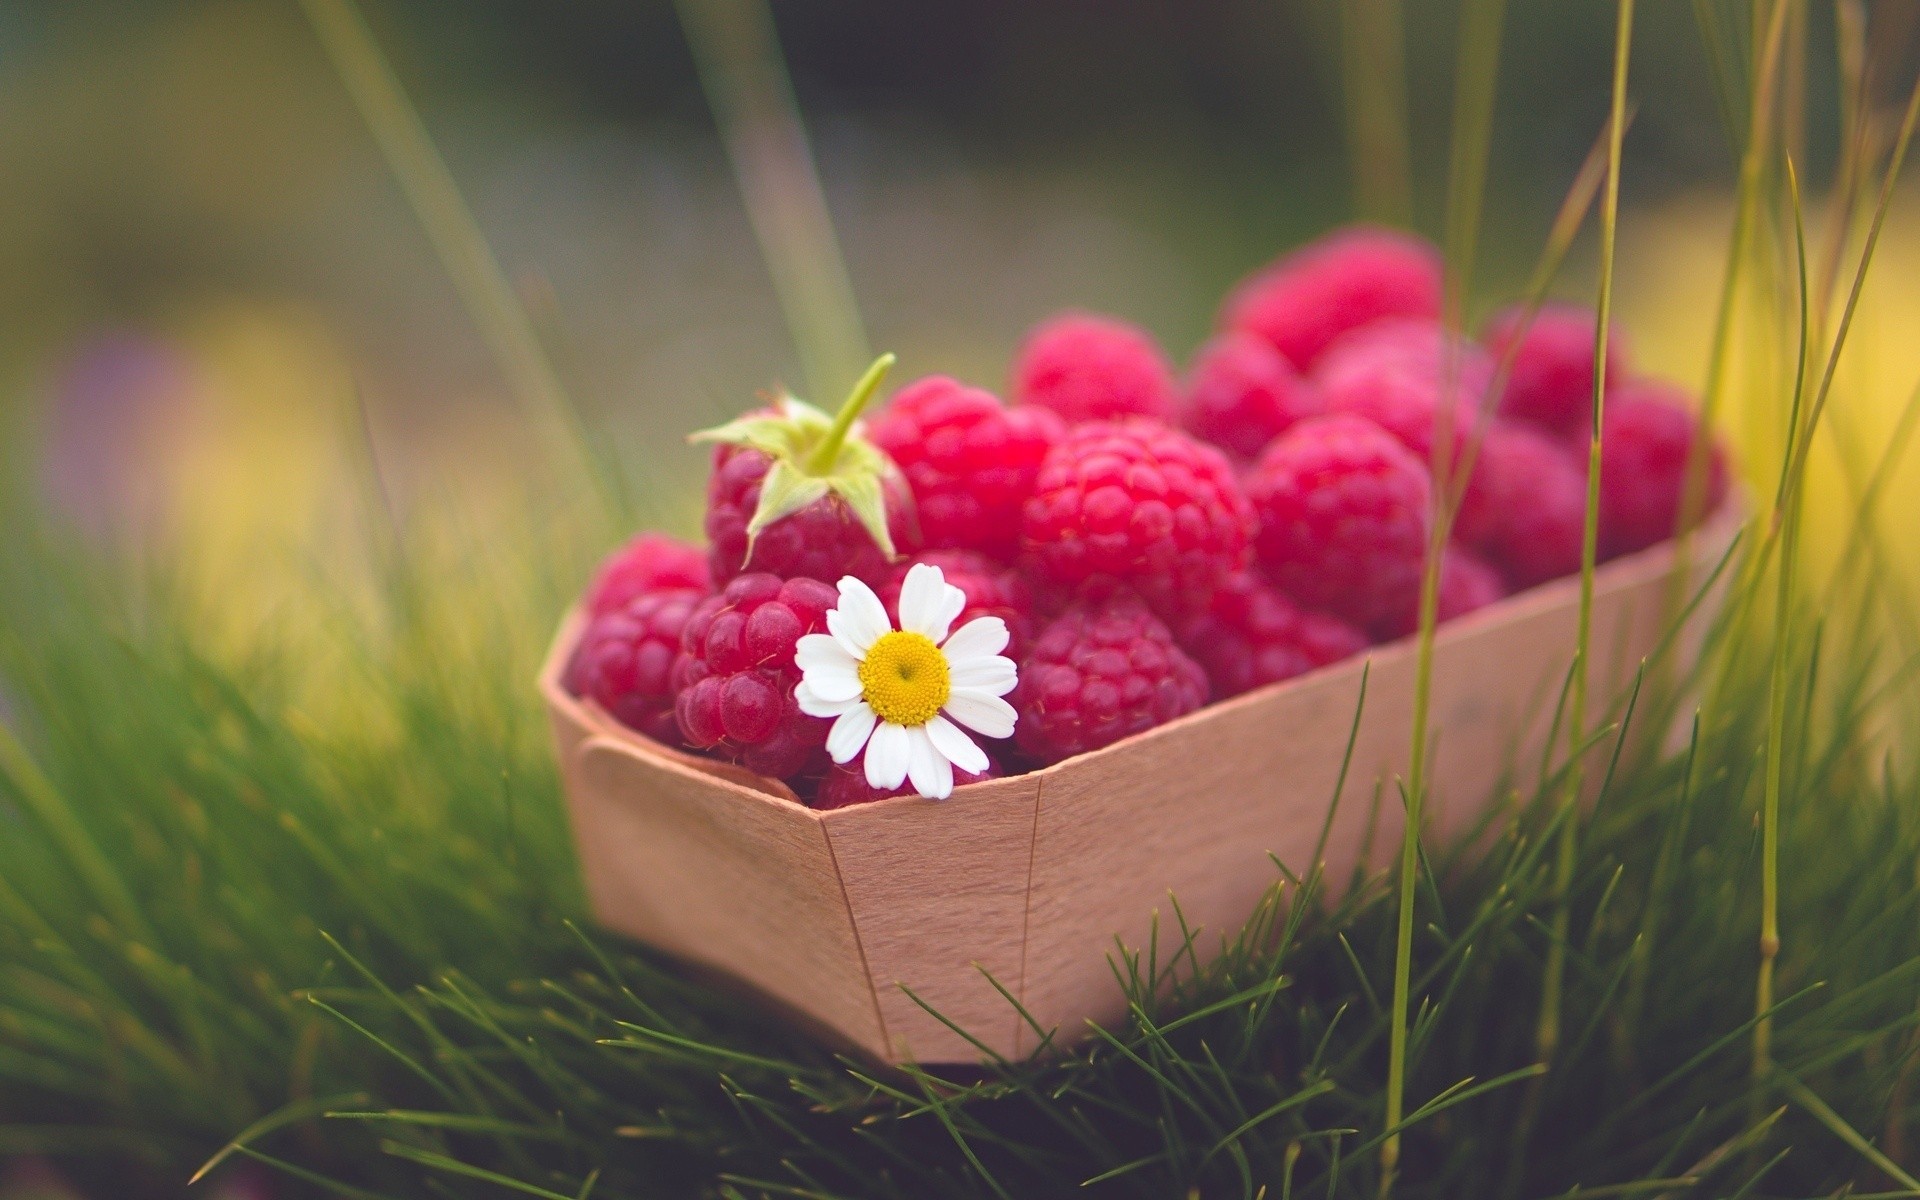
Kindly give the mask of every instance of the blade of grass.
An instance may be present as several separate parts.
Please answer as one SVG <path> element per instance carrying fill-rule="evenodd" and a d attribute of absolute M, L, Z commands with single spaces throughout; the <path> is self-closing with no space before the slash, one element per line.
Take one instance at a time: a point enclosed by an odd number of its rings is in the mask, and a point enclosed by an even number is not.
<path fill-rule="evenodd" d="M 1404 20 L 1400 0 L 1349 0 L 1338 5 L 1346 131 L 1357 209 L 1363 218 L 1405 226 L 1412 221 L 1412 171 L 1406 84 Z"/>

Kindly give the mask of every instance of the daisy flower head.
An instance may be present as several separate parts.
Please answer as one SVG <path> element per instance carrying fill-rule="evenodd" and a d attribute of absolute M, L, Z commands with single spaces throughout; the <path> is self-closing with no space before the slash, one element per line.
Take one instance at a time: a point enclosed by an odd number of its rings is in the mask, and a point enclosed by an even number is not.
<path fill-rule="evenodd" d="M 825 745 L 835 763 L 847 764 L 864 750 L 865 779 L 876 789 L 891 790 L 909 780 L 921 796 L 942 800 L 952 793 L 954 767 L 976 775 L 987 770 L 990 760 L 966 730 L 994 739 L 1008 738 L 1014 731 L 1015 711 L 1003 697 L 1016 686 L 1016 664 L 1002 655 L 1010 636 L 1001 617 L 982 616 L 949 633 L 953 622 L 966 606 L 966 594 L 946 582 L 940 567 L 920 563 L 909 570 L 901 587 L 896 630 L 876 592 L 852 575 L 838 581 L 838 604 L 825 615 L 829 633 L 804 635 L 796 644 L 795 661 L 803 676 L 794 696 L 803 713 L 834 720 Z"/>

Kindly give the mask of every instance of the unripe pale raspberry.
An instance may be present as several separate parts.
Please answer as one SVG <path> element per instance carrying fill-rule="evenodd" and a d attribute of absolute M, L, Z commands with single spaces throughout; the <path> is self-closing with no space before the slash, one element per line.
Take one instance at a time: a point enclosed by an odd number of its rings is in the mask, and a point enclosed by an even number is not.
<path fill-rule="evenodd" d="M 804 635 L 825 630 L 825 614 L 838 603 L 836 588 L 814 579 L 782 579 L 767 573 L 750 573 L 733 578 L 721 592 L 704 600 L 688 618 L 674 672 L 677 722 L 687 744 L 766 775 L 785 779 L 818 774 L 827 763 L 824 745 L 830 722 L 802 714 L 792 695 L 802 675 L 794 660 L 797 641 Z"/>
<path fill-rule="evenodd" d="M 1137 326 L 1113 318 L 1084 313 L 1067 313 L 1044 322 L 1032 331 L 1018 353 L 1013 370 L 1011 396 L 1017 405 L 1038 405 L 1053 411 L 1070 424 L 1140 415 L 1171 422 L 1177 401 L 1177 386 L 1166 358 L 1152 337 Z"/>
<path fill-rule="evenodd" d="M 1335 617 L 1304 608 L 1253 571 L 1240 571 L 1217 591 L 1208 612 L 1181 633 L 1181 645 L 1207 671 L 1214 700 L 1222 700 L 1264 685 L 1285 680 L 1361 652 L 1369 642 L 1364 632 Z"/>
<path fill-rule="evenodd" d="M 1443 556 L 1436 605 L 1436 624 L 1442 624 L 1500 600 L 1508 593 L 1501 575 L 1492 566 L 1470 551 L 1456 545 L 1448 545 Z M 1414 603 L 1374 624 L 1372 631 L 1378 641 L 1390 641 L 1413 634 L 1418 629 L 1418 599 Z"/>
<path fill-rule="evenodd" d="M 1565 304 L 1543 305 L 1530 325 L 1523 329 L 1524 306 L 1513 306 L 1492 317 L 1481 339 L 1495 359 L 1511 354 L 1512 359 L 1499 407 L 1502 416 L 1533 422 L 1558 433 L 1572 433 L 1589 428 L 1594 379 L 1596 314 L 1591 309 Z M 1609 326 L 1606 378 L 1611 382 L 1623 382 L 1630 367 L 1624 338 L 1616 326 Z"/>
<path fill-rule="evenodd" d="M 850 574 L 871 585 L 884 577 L 889 565 L 888 557 L 847 505 L 838 496 L 828 495 L 766 526 L 754 539 L 750 560 L 748 526 L 761 500 L 761 486 L 773 462 L 765 453 L 749 447 L 723 445 L 717 448 L 709 484 L 705 528 L 710 544 L 710 562 L 713 579 L 721 585 L 744 572 L 762 572 L 785 578 L 834 579 Z M 911 498 L 903 484 L 893 479 L 885 480 L 888 526 L 897 549 L 905 553 L 916 545 L 911 514 Z"/>
<path fill-rule="evenodd" d="M 820 810 L 832 810 L 891 798 L 918 795 L 910 783 L 903 783 L 900 787 L 889 790 L 876 789 L 866 781 L 864 763 L 855 763 L 831 766 L 819 782 L 811 807 Z M 954 782 L 956 787 L 1002 777 L 1002 770 L 990 760 L 988 770 L 978 776 L 954 767 Z"/>
<path fill-rule="evenodd" d="M 708 592 L 683 588 L 651 591 L 633 598 L 623 607 L 592 617 L 578 644 L 566 671 L 565 684 L 571 694 L 594 701 L 620 722 L 650 738 L 673 746 L 682 743 L 674 714 L 673 666 L 680 651 L 685 627 Z"/>
<path fill-rule="evenodd" d="M 1120 596 L 1099 603 L 1074 606 L 1043 628 L 1021 666 L 1019 684 L 1009 698 L 1018 713 L 1015 742 L 1025 756 L 1045 765 L 1094 750 L 1168 722 L 1201 707 L 1209 697 L 1205 671 L 1179 648 L 1167 626 L 1135 598 Z"/>
<path fill-rule="evenodd" d="M 1270 579 L 1301 602 L 1367 626 L 1402 612 L 1417 599 L 1431 518 L 1430 479 L 1426 467 L 1392 436 L 1371 421 L 1337 413 L 1302 422 L 1272 444 L 1247 479 L 1248 492 L 1260 520 L 1258 555 Z"/>
<path fill-rule="evenodd" d="M 1247 462 L 1255 459 L 1270 441 L 1298 421 L 1321 412 L 1325 405 L 1315 385 L 1297 372 L 1288 359 L 1264 339 L 1244 332 L 1230 331 L 1217 336 L 1199 350 L 1189 373 L 1181 423 L 1189 432 Z"/>
<path fill-rule="evenodd" d="M 642 532 L 603 561 L 587 591 L 586 608 L 591 617 L 624 608 L 634 599 L 649 592 L 677 589 L 711 590 L 710 574 L 705 552 L 690 544 L 657 532 Z"/>
<path fill-rule="evenodd" d="M 1065 431 L 1060 418 L 1049 409 L 1032 406 L 1006 408 L 991 393 L 936 375 L 904 387 L 868 428 L 868 437 L 892 458 L 907 480 L 913 494 L 921 543 L 928 548 L 956 547 L 981 550 L 1007 559 L 1017 550 L 1022 505 L 1032 493 L 1042 460 Z"/>
<path fill-rule="evenodd" d="M 1676 535 L 1688 461 L 1700 429 L 1683 388 L 1653 380 L 1634 380 L 1609 394 L 1603 419 L 1600 521 L 1601 550 L 1609 557 L 1638 550 Z M 1713 512 L 1725 496 L 1727 471 L 1723 450 L 1714 444 L 1708 451 L 1701 515 Z"/>
<path fill-rule="evenodd" d="M 1564 444 L 1534 427 L 1500 420 L 1488 430 L 1477 455 L 1471 480 L 1463 496 L 1453 532 L 1456 539 L 1482 553 L 1516 591 L 1578 571 L 1581 562 L 1586 504 L 1585 472 Z"/>
<path fill-rule="evenodd" d="M 1437 318 L 1441 303 L 1441 261 L 1436 249 L 1422 240 L 1388 229 L 1359 225 L 1338 230 L 1282 258 L 1248 278 L 1227 299 L 1220 318 L 1221 328 L 1243 330 L 1267 339 L 1301 370 L 1310 370 L 1325 351 L 1342 335 L 1386 317 Z"/>
<path fill-rule="evenodd" d="M 958 588 L 967 598 L 966 606 L 950 626 L 955 631 L 979 616 L 998 616 L 1008 628 L 1009 644 L 1002 654 L 1017 661 L 1032 634 L 1036 602 L 1031 584 L 1019 570 L 977 551 L 959 549 L 927 550 L 895 566 L 877 592 L 890 618 L 899 626 L 898 602 L 906 575 L 912 566 L 924 563 L 941 568 L 945 583 Z"/>
<path fill-rule="evenodd" d="M 1122 422 L 1094 422 L 1074 428 L 1048 456 L 1024 513 L 1024 546 L 1041 583 L 1062 592 L 1076 591 L 1093 599 L 1122 589 L 1134 591 L 1167 620 L 1182 621 L 1204 610 L 1216 588 L 1245 562 L 1254 526 L 1252 511 L 1228 461 L 1221 452 L 1157 422 L 1137 418 Z"/>

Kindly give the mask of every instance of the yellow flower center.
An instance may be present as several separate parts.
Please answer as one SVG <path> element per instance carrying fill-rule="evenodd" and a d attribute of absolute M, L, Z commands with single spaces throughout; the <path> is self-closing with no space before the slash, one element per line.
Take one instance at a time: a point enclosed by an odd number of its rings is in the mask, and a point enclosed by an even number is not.
<path fill-rule="evenodd" d="M 892 631 L 875 640 L 858 669 L 865 699 L 882 721 L 903 726 L 921 726 L 936 716 L 951 694 L 949 667 L 944 655 L 931 639 L 914 631 Z"/>

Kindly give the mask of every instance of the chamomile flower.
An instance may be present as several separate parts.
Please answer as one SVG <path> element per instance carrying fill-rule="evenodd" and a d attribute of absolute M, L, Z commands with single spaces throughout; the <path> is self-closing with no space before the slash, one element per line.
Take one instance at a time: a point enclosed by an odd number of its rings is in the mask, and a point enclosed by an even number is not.
<path fill-rule="evenodd" d="M 1009 633 L 1000 617 L 977 617 L 949 635 L 952 622 L 966 607 L 966 594 L 946 582 L 939 567 L 921 563 L 907 571 L 898 603 L 900 628 L 894 628 L 880 599 L 866 584 L 850 576 L 838 581 L 839 603 L 825 616 L 829 633 L 807 635 L 798 641 L 794 659 L 803 676 L 794 695 L 803 713 L 835 721 L 825 743 L 834 762 L 845 764 L 865 750 L 864 772 L 870 786 L 890 791 L 908 780 L 921 796 L 942 800 L 952 793 L 954 767 L 976 775 L 987 770 L 989 758 L 965 730 L 996 739 L 1012 735 L 1016 713 L 1003 697 L 1016 686 L 1016 665 L 1000 653 L 1008 645 Z"/>

